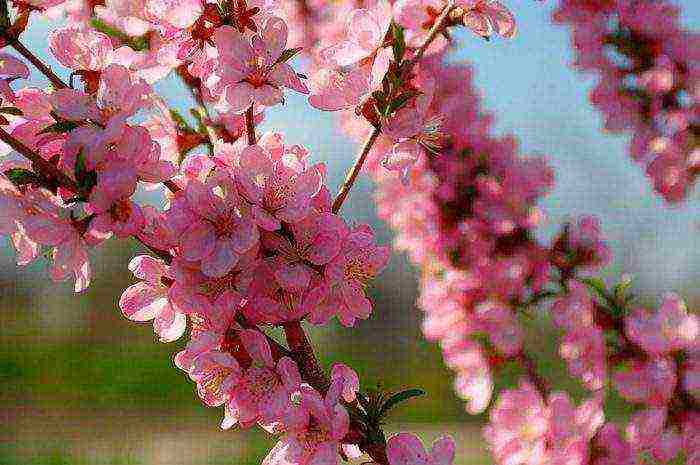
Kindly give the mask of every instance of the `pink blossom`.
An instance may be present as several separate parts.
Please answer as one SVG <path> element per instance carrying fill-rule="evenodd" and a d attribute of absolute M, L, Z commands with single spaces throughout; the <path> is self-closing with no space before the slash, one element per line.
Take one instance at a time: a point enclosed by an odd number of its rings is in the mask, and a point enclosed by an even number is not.
<path fill-rule="evenodd" d="M 492 450 L 497 463 L 517 465 L 525 464 L 534 465 L 543 462 L 546 456 L 546 437 L 549 425 L 548 409 L 534 387 L 526 383 L 521 383 L 518 389 L 504 391 L 491 411 L 489 424 L 484 430 L 484 437 Z"/>
<path fill-rule="evenodd" d="M 502 4 L 496 0 L 468 0 L 466 7 L 466 11 L 462 19 L 464 25 L 478 35 L 488 39 L 494 32 L 505 38 L 513 38 L 516 33 L 516 24 L 513 14 Z"/>
<path fill-rule="evenodd" d="M 245 427 L 257 422 L 269 424 L 280 420 L 287 410 L 291 408 L 292 394 L 300 390 L 301 378 L 296 364 L 288 357 L 283 357 L 274 363 L 269 345 L 263 334 L 255 330 L 242 330 L 240 335 L 244 348 L 252 359 L 252 365 L 245 370 L 239 382 L 230 393 L 231 398 L 229 402 L 222 428 L 226 429 L 237 423 Z"/>
<path fill-rule="evenodd" d="M 659 310 L 654 313 L 642 308 L 637 309 L 625 319 L 625 330 L 628 337 L 648 353 L 657 356 L 688 348 L 697 340 L 700 323 L 697 316 L 689 313 L 685 304 L 677 295 L 669 294 L 665 298 Z"/>
<path fill-rule="evenodd" d="M 58 61 L 65 66 L 74 70 L 99 71 L 105 68 L 112 62 L 113 48 L 110 38 L 106 35 L 92 29 L 84 29 L 71 26 L 53 30 L 48 38 L 51 51 Z"/>
<path fill-rule="evenodd" d="M 252 205 L 252 214 L 260 227 L 269 231 L 274 231 L 280 228 L 281 222 L 294 223 L 299 221 L 309 214 L 311 206 L 311 199 L 319 190 L 323 181 L 318 167 L 307 168 L 304 154 L 286 151 L 278 156 L 265 150 L 257 145 L 247 147 L 241 152 L 236 181 L 242 186 L 241 193 Z"/>
<path fill-rule="evenodd" d="M 313 298 L 317 298 L 319 293 L 323 295 L 311 310 L 310 321 L 316 324 L 324 324 L 331 317 L 335 315 L 344 326 L 354 326 L 356 319 L 368 319 L 372 309 L 371 303 L 365 294 L 365 287 L 368 281 L 374 278 L 387 264 L 389 257 L 389 252 L 386 247 L 376 246 L 374 242 L 374 235 L 369 225 L 356 226 L 344 239 L 340 254 L 326 265 L 325 272 L 325 282 L 318 287 Z"/>
<path fill-rule="evenodd" d="M 672 360 L 665 358 L 657 358 L 645 362 L 636 360 L 628 363 L 626 367 L 614 373 L 612 379 L 616 388 L 622 397 L 631 402 L 642 403 L 651 406 L 664 406 L 672 396 L 677 381 L 675 364 Z"/>
<path fill-rule="evenodd" d="M 336 465 L 338 461 L 338 450 L 341 440 L 347 433 L 349 425 L 349 417 L 344 407 L 338 403 L 339 389 L 331 388 L 324 398 L 312 388 L 302 385 L 299 398 L 299 404 L 293 416 L 294 420 L 288 427 L 288 431 L 263 460 L 262 465 Z"/>
<path fill-rule="evenodd" d="M 2 96 L 9 102 L 14 102 L 15 98 L 15 94 L 9 84 L 16 79 L 27 79 L 29 76 L 29 68 L 19 59 L 7 53 L 0 53 L 0 96 Z"/>
<path fill-rule="evenodd" d="M 185 193 L 187 213 L 190 215 L 192 222 L 180 239 L 180 249 L 183 258 L 190 261 L 201 261 L 202 273 L 212 277 L 225 276 L 238 261 L 241 255 L 256 245 L 259 237 L 258 230 L 247 214 L 247 208 L 240 200 L 234 186 L 225 178 L 218 186 L 207 184 L 194 180 L 188 184 Z M 213 191 L 215 186 L 222 190 L 221 196 Z"/>
<path fill-rule="evenodd" d="M 559 350 L 559 354 L 566 362 L 570 374 L 580 378 L 588 389 L 597 390 L 602 388 L 607 375 L 606 348 L 604 335 L 601 329 L 595 326 L 576 328 L 566 333 L 562 339 Z"/>
<path fill-rule="evenodd" d="M 163 278 L 167 276 L 168 268 L 163 262 L 148 256 L 137 256 L 130 261 L 129 268 L 136 277 L 142 280 L 126 289 L 120 299 L 119 305 L 124 315 L 130 320 L 140 322 L 153 320 L 154 331 L 159 337 L 161 342 L 169 342 L 179 339 L 186 329 L 186 318 L 184 314 L 177 311 L 173 306 L 168 295 L 169 288 L 163 283 Z"/>
<path fill-rule="evenodd" d="M 339 67 L 351 65 L 376 54 L 383 45 L 392 18 L 391 6 L 387 0 L 371 0 L 364 8 L 354 10 L 347 16 L 344 39 L 320 51 L 321 59 L 332 67 Z"/>
<path fill-rule="evenodd" d="M 190 378 L 197 383 L 197 390 L 200 397 L 207 406 L 217 407 L 225 403 L 229 397 L 231 391 L 240 380 L 241 374 L 241 369 L 234 357 L 227 353 L 216 349 L 210 351 L 204 352 L 194 358 L 191 370 L 189 372 Z"/>
<path fill-rule="evenodd" d="M 261 32 L 248 39 L 230 27 L 221 27 L 216 30 L 214 38 L 219 54 L 217 67 L 214 73 L 205 83 L 213 94 L 222 96 L 223 108 L 240 114 L 254 104 L 273 106 L 283 101 L 282 87 L 286 87 L 301 93 L 308 93 L 308 89 L 290 66 L 280 58 L 285 49 L 287 38 L 287 25 L 279 18 L 271 17 L 266 22 Z"/>
<path fill-rule="evenodd" d="M 400 433 L 388 439 L 386 448 L 388 460 L 390 465 L 452 465 L 455 455 L 455 446 L 452 438 L 445 436 L 440 438 L 433 443 L 430 452 L 426 451 L 419 438 L 412 434 L 408 433 Z"/>

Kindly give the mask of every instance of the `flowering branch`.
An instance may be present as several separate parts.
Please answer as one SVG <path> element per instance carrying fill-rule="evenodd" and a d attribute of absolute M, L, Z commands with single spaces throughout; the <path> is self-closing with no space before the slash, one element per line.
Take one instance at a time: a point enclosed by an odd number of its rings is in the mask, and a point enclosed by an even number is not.
<path fill-rule="evenodd" d="M 245 111 L 245 118 L 246 132 L 248 145 L 252 146 L 257 143 L 255 129 L 255 123 L 254 106 L 252 105 Z"/>
<path fill-rule="evenodd" d="M 370 151 L 374 143 L 377 139 L 381 131 L 380 127 L 375 127 L 363 145 L 360 154 L 351 168 L 336 197 L 333 203 L 332 209 L 333 213 L 338 213 L 355 182 Z"/>
<path fill-rule="evenodd" d="M 45 64 L 35 55 L 20 42 L 18 38 L 9 36 L 5 34 L 1 37 L 19 53 L 30 62 L 50 81 L 54 88 L 58 89 L 63 88 L 67 88 L 68 86 L 63 80 L 52 71 L 50 67 Z"/>
<path fill-rule="evenodd" d="M 363 145 L 360 153 L 355 162 L 349 171 L 333 203 L 332 211 L 336 213 L 340 210 L 345 200 L 353 186 L 363 166 L 368 155 L 381 132 L 381 126 L 376 122 L 371 133 Z M 429 31 L 428 35 L 410 60 L 402 68 L 403 73 L 408 75 L 417 62 L 421 59 L 428 48 L 439 34 L 444 31 L 448 21 L 450 13 L 454 7 L 455 2 L 453 0 L 448 2 L 439 16 Z"/>
<path fill-rule="evenodd" d="M 77 193 L 80 193 L 80 189 L 74 180 L 69 177 L 54 165 L 42 157 L 3 129 L 0 127 L 0 140 L 1 140 L 23 156 L 32 162 L 33 167 L 43 175 L 47 180 L 55 180 L 61 185 Z"/>

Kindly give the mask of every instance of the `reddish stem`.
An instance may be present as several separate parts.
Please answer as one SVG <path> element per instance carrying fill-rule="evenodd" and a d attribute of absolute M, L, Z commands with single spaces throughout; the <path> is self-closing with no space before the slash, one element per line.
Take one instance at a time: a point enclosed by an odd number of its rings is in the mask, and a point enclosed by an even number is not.
<path fill-rule="evenodd" d="M 251 105 L 246 112 L 245 115 L 246 130 L 248 145 L 254 145 L 257 143 L 256 139 L 255 126 L 255 122 L 254 107 L 255 106 Z"/>
<path fill-rule="evenodd" d="M 47 77 L 53 86 L 58 89 L 68 87 L 68 85 L 35 55 L 20 42 L 17 38 L 9 37 L 4 37 L 5 41 L 26 59 L 32 63 L 43 75 Z"/>
<path fill-rule="evenodd" d="M 285 323 L 283 327 L 286 339 L 290 349 L 292 357 L 298 364 L 303 378 L 320 393 L 325 394 L 330 386 L 330 381 L 324 372 L 319 363 L 310 342 L 299 321 Z"/>
<path fill-rule="evenodd" d="M 23 156 L 30 160 L 34 169 L 38 171 L 48 179 L 55 180 L 61 185 L 79 194 L 80 190 L 76 182 L 59 169 L 54 165 L 42 157 L 3 129 L 0 127 L 0 140 L 7 144 Z"/>

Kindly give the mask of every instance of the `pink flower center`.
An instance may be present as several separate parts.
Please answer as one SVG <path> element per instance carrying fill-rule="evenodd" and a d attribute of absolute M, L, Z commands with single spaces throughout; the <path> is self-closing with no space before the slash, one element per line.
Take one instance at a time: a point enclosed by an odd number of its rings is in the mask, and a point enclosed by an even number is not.
<path fill-rule="evenodd" d="M 118 222 L 124 223 L 128 221 L 132 213 L 132 209 L 131 202 L 126 199 L 121 199 L 113 204 L 110 210 L 110 214 L 113 221 Z"/>
<path fill-rule="evenodd" d="M 235 285 L 236 279 L 239 273 L 235 271 L 232 271 L 222 277 L 210 278 L 199 284 L 199 292 L 213 300 L 214 300 L 226 291 L 235 289 Z"/>
<path fill-rule="evenodd" d="M 299 439 L 303 445 L 305 452 L 311 452 L 315 450 L 318 445 L 331 440 L 330 432 L 315 419 L 311 417 L 308 428 L 304 431 Z"/>
<path fill-rule="evenodd" d="M 266 367 L 259 368 L 257 367 L 251 367 L 246 374 L 246 381 L 245 386 L 257 404 L 269 404 L 272 397 L 278 390 L 282 384 L 280 379 L 276 372 Z"/>
<path fill-rule="evenodd" d="M 360 257 L 355 257 L 347 260 L 345 268 L 345 277 L 348 279 L 355 279 L 363 283 L 366 283 L 372 279 L 375 275 L 368 268 L 365 264 L 365 261 Z"/>
<path fill-rule="evenodd" d="M 247 61 L 247 65 L 251 68 L 251 70 L 247 77 L 243 79 L 255 88 L 259 88 L 267 83 L 267 75 L 268 69 L 265 68 L 265 58 L 262 56 L 256 56 Z"/>
<path fill-rule="evenodd" d="M 230 214 L 221 216 L 213 223 L 217 236 L 222 237 L 222 236 L 227 237 L 231 235 L 234 232 L 238 225 L 238 221 L 232 211 Z"/>

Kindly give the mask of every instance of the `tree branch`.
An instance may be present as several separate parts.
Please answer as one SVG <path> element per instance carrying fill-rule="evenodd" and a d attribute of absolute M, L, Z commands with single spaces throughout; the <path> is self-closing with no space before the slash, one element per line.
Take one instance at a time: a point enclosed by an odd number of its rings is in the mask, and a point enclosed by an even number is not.
<path fill-rule="evenodd" d="M 355 182 L 370 151 L 374 143 L 378 137 L 381 131 L 380 127 L 374 127 L 369 137 L 364 144 L 360 154 L 351 168 L 333 203 L 332 210 L 333 213 L 338 213 Z"/>
<path fill-rule="evenodd" d="M 32 63 L 36 69 L 38 69 L 51 83 L 57 89 L 69 87 L 68 85 L 35 55 L 21 43 L 18 39 L 13 37 L 3 36 L 6 42 L 11 46 L 26 59 Z"/>
<path fill-rule="evenodd" d="M 355 182 L 357 177 L 360 172 L 370 150 L 375 142 L 381 131 L 381 126 L 375 126 L 371 134 L 364 144 L 360 154 L 351 168 L 334 201 L 332 211 L 336 214 L 340 209 Z M 451 0 L 447 4 L 431 28 L 428 35 L 409 62 L 407 62 L 404 69 L 404 73 L 408 74 L 411 69 L 423 56 L 430 45 L 446 26 L 450 12 L 454 9 L 455 1 Z"/>
<path fill-rule="evenodd" d="M 245 115 L 246 130 L 248 145 L 254 145 L 257 143 L 255 129 L 255 124 L 254 105 L 251 105 L 246 112 Z"/>
<path fill-rule="evenodd" d="M 63 186 L 72 190 L 77 193 L 81 193 L 77 183 L 54 165 L 45 159 L 7 132 L 2 128 L 0 128 L 0 140 L 7 144 L 23 156 L 32 162 L 33 168 L 49 179 L 54 179 Z"/>

